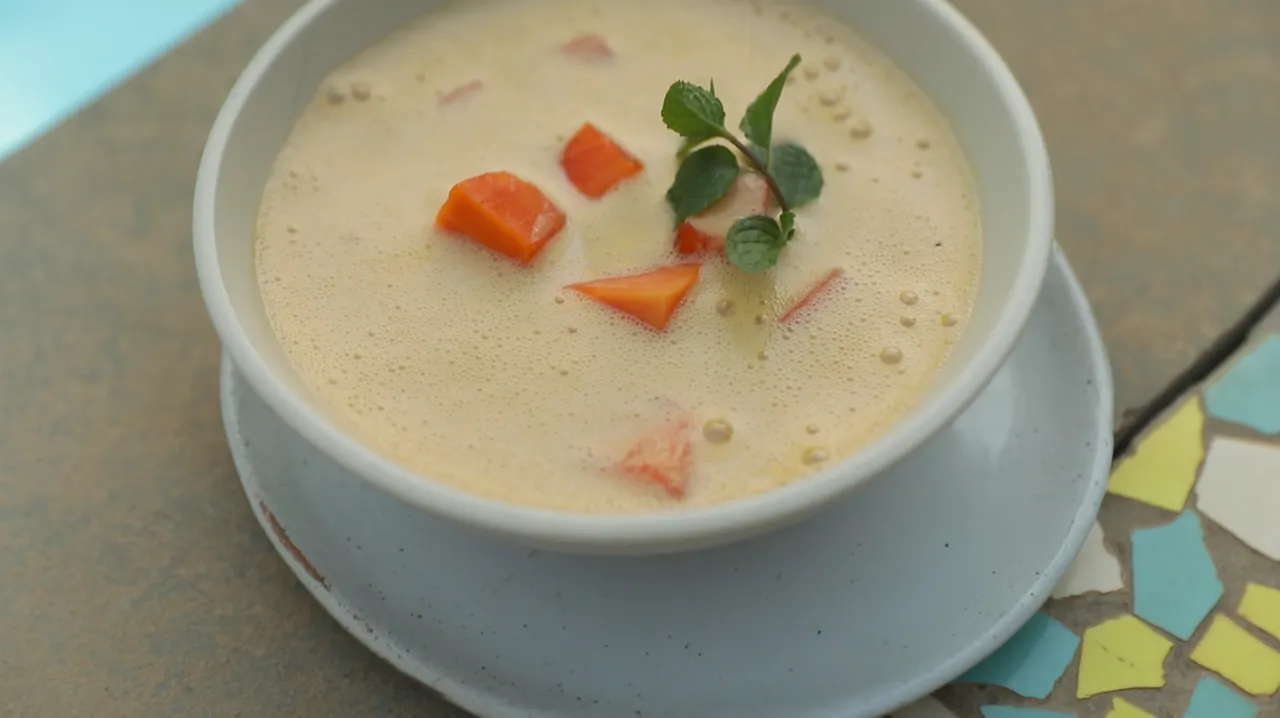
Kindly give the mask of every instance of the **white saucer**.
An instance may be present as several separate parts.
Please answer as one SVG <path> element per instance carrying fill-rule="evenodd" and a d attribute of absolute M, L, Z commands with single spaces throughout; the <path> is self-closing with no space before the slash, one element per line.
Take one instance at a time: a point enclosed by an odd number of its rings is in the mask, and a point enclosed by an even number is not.
<path fill-rule="evenodd" d="M 252 507 L 286 562 L 330 613 L 371 650 L 465 709 L 488 718 L 873 718 L 908 703 L 959 675 L 999 646 L 1043 603 L 1088 533 L 1104 492 L 1111 454 L 1112 389 L 1107 360 L 1086 301 L 1064 258 L 1057 253 L 1030 324 L 1007 363 L 958 422 L 850 501 L 794 528 L 719 550 L 646 559 L 578 558 L 528 551 L 464 532 L 414 511 L 344 472 L 279 422 L 223 359 L 223 412 L 232 452 Z M 360 526 L 344 528 L 340 515 L 366 517 Z"/>

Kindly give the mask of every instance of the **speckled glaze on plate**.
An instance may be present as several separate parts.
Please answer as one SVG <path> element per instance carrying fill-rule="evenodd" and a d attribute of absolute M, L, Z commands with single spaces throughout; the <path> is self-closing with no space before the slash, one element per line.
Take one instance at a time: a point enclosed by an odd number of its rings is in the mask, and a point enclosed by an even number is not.
<path fill-rule="evenodd" d="M 1027 328 L 1006 365 L 960 419 L 863 492 L 796 527 L 720 549 L 652 558 L 591 558 L 543 553 L 503 543 L 424 515 L 357 479 L 302 440 L 258 399 L 224 358 L 223 409 L 231 450 L 254 511 L 286 562 L 328 611 L 372 651 L 481 718 L 874 718 L 912 701 L 962 673 L 1002 644 L 1043 603 L 1085 538 L 1104 494 L 1111 453 L 1112 386 L 1107 360 L 1086 300 L 1062 255 L 1058 253 Z"/>

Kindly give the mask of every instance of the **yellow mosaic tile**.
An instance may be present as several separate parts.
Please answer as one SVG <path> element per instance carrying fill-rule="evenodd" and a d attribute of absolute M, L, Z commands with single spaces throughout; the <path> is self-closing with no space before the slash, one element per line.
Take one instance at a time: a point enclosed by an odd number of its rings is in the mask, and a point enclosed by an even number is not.
<path fill-rule="evenodd" d="M 1280 640 L 1280 590 L 1254 583 L 1248 583 L 1238 610 L 1239 615 L 1250 623 L 1274 637 Z"/>
<path fill-rule="evenodd" d="M 1172 649 L 1174 643 L 1134 616 L 1127 615 L 1100 623 L 1086 630 L 1083 635 L 1076 696 L 1083 699 L 1099 694 L 1135 688 L 1159 688 L 1165 685 L 1164 663 Z"/>
<path fill-rule="evenodd" d="M 1121 698 L 1115 698 L 1110 711 L 1106 714 L 1105 718 L 1155 718 L 1155 716 Z"/>
<path fill-rule="evenodd" d="M 1210 627 L 1191 654 L 1192 661 L 1224 677 L 1248 693 L 1259 696 L 1275 694 L 1280 688 L 1280 653 L 1253 636 L 1229 618 L 1220 614 L 1213 617 Z"/>
<path fill-rule="evenodd" d="M 1108 492 L 1172 511 L 1181 511 L 1195 483 L 1199 466 L 1205 455 L 1202 435 L 1204 423 L 1204 416 L 1198 396 L 1192 396 L 1160 425 L 1139 442 L 1133 454 L 1119 463 L 1111 475 Z"/>

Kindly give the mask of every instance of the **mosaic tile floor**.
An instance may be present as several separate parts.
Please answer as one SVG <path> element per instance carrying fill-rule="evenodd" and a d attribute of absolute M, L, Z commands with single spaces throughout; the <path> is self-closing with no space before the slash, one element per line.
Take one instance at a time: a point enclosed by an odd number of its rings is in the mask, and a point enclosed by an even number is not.
<path fill-rule="evenodd" d="M 1181 399 L 1139 439 L 1131 453 L 1116 463 L 1100 516 L 1075 563 L 1043 610 L 994 655 L 933 697 L 894 714 L 893 718 L 1248 718 L 1280 716 L 1280 474 L 1280 332 L 1256 336 L 1203 385 Z"/>

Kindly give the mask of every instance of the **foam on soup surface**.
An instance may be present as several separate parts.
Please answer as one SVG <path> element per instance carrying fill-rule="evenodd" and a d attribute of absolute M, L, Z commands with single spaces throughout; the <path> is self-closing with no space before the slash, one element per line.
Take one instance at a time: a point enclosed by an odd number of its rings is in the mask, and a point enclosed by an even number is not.
<path fill-rule="evenodd" d="M 382 454 L 430 479 L 502 501 L 576 512 L 644 512 L 713 504 L 781 487 L 847 456 L 875 439 L 923 397 L 967 319 L 976 286 L 982 242 L 975 186 L 955 138 L 937 109 L 889 60 L 820 10 L 794 2 L 711 0 L 488 0 L 459 3 L 428 15 L 362 53 L 332 74 L 306 109 L 275 162 L 257 221 L 257 274 L 271 323 L 299 376 L 342 427 Z M 747 274 L 712 250 L 680 256 L 665 192 L 673 180 L 681 140 L 663 125 L 659 112 L 668 85 L 681 79 L 704 85 L 713 78 L 730 127 L 795 52 L 805 59 L 786 86 L 775 119 L 775 141 L 796 140 L 818 159 L 826 181 L 821 197 L 797 210 L 798 235 L 767 273 Z M 565 215 L 565 225 L 526 266 L 436 225 L 437 214 L 457 182 L 501 170 L 535 186 Z M 661 332 L 565 286 L 682 264 L 700 263 L 697 281 Z M 596 198 L 570 180 L 560 162 L 564 146 L 587 121 L 644 165 Z M 747 182 L 726 203 L 750 213 L 761 189 Z M 805 307 L 791 311 L 815 285 L 835 276 Z M 714 236 L 728 225 L 710 216 L 701 229 Z"/>

